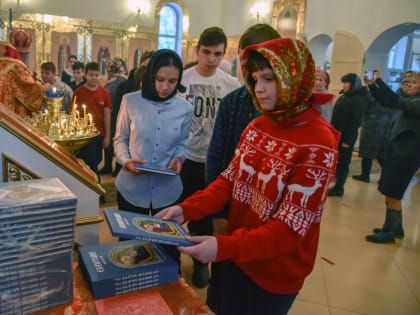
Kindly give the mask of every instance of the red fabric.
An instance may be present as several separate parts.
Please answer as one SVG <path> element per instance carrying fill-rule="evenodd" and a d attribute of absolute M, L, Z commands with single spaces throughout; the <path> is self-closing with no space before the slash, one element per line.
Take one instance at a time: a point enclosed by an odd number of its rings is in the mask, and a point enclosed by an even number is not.
<path fill-rule="evenodd" d="M 184 211 L 185 220 L 196 220 L 215 213 L 222 209 L 227 202 L 231 203 L 227 236 L 217 235 L 218 246 L 217 261 L 229 259 L 239 266 L 259 287 L 276 294 L 292 294 L 300 290 L 306 277 L 312 270 L 317 251 L 321 217 L 328 189 L 328 184 L 333 177 L 335 172 L 339 134 L 331 125 L 322 118 L 315 108 L 306 111 L 293 120 L 289 119 L 287 123 L 279 124 L 262 115 L 250 123 L 244 132 L 230 165 L 213 183 L 204 190 L 198 192 L 180 204 Z"/>
<path fill-rule="evenodd" d="M 294 117 L 306 110 L 311 106 L 311 98 L 314 82 L 315 63 L 309 50 L 301 41 L 289 38 L 279 38 L 257 44 L 248 46 L 243 53 L 243 58 L 247 60 L 251 52 L 256 51 L 267 60 L 276 75 L 278 90 L 277 108 L 273 111 L 266 111 L 262 109 L 256 96 L 254 90 L 254 81 L 248 69 L 248 62 L 242 63 L 242 71 L 246 80 L 247 87 L 252 97 L 255 106 L 262 114 L 267 116 L 276 121 L 280 121 L 287 118 Z"/>
<path fill-rule="evenodd" d="M 92 114 L 92 119 L 100 133 L 100 136 L 105 136 L 104 117 L 104 108 L 111 108 L 111 102 L 110 95 L 107 89 L 99 85 L 95 91 L 89 90 L 84 84 L 78 88 L 74 91 L 73 97 L 72 104 L 74 103 L 74 99 L 76 98 L 77 110 L 79 111 L 81 119 L 83 116 L 83 109 L 82 105 L 86 105 L 86 112 Z M 71 110 L 73 110 L 73 104 L 72 106 Z"/>
<path fill-rule="evenodd" d="M 35 80 L 23 62 L 11 57 L 0 57 L 0 103 L 4 105 L 17 114 L 22 117 L 31 116 L 32 112 L 39 110 L 45 95 L 45 90 L 43 85 L 39 81 Z"/>
<path fill-rule="evenodd" d="M 335 96 L 333 94 L 327 93 L 316 93 L 316 92 L 312 94 L 312 104 L 313 106 L 322 105 L 329 105 L 333 100 Z"/>
<path fill-rule="evenodd" d="M 19 60 L 23 62 L 23 59 L 19 53 L 13 45 L 7 42 L 0 42 L 0 57 L 8 57 L 13 58 Z"/>

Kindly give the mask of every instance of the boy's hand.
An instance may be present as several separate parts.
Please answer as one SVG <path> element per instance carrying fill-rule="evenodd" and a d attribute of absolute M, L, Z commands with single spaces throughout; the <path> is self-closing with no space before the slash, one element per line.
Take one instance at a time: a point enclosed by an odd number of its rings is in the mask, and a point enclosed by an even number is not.
<path fill-rule="evenodd" d="M 184 223 L 183 207 L 176 205 L 174 206 L 168 207 L 162 210 L 155 215 L 157 217 L 161 218 L 165 220 L 174 220 L 181 224 Z"/>
<path fill-rule="evenodd" d="M 207 263 L 215 261 L 217 256 L 218 246 L 216 237 L 212 236 L 195 236 L 191 237 L 186 237 L 186 239 L 193 242 L 198 243 L 197 245 L 184 247 L 184 246 L 177 247 L 181 253 L 188 254 L 192 256 L 196 259 L 203 263 Z"/>

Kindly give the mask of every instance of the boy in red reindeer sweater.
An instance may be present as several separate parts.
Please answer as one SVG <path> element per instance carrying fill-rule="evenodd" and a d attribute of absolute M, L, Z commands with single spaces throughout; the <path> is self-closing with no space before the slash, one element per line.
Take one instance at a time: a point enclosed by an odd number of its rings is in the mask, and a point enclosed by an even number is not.
<path fill-rule="evenodd" d="M 243 74 L 255 105 L 262 115 L 251 122 L 243 133 L 235 154 L 228 168 L 210 185 L 179 204 L 162 210 L 157 216 L 167 219 L 174 219 L 181 223 L 190 220 L 196 220 L 220 211 L 230 202 L 230 214 L 228 220 L 227 235 L 201 236 L 188 238 L 198 244 L 190 247 L 179 247 L 180 252 L 188 254 L 205 263 L 215 261 L 222 262 L 222 289 L 218 296 L 218 315 L 229 314 L 287 314 L 306 277 L 312 271 L 317 251 L 321 218 L 328 189 L 328 184 L 334 175 L 336 163 L 339 134 L 330 124 L 323 119 L 314 105 L 327 103 L 333 95 L 312 93 L 314 82 L 314 61 L 309 51 L 302 42 L 288 38 L 282 38 L 250 46 L 244 52 Z"/>

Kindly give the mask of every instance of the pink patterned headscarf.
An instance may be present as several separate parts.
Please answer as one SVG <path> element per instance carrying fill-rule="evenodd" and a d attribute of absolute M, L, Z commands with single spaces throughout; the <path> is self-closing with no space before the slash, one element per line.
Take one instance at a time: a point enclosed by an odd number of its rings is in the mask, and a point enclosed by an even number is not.
<path fill-rule="evenodd" d="M 287 38 L 280 38 L 249 46 L 243 51 L 243 57 L 245 61 L 242 65 L 242 71 L 246 80 L 247 87 L 253 99 L 256 109 L 265 115 L 276 121 L 280 121 L 297 116 L 312 106 L 326 103 L 334 97 L 331 94 L 313 93 L 315 65 L 314 61 L 310 52 L 303 42 L 295 39 Z M 262 109 L 255 94 L 252 73 L 249 72 L 247 60 L 252 51 L 259 53 L 269 64 L 275 73 L 278 87 L 278 98 L 276 110 L 271 111 L 266 111 Z"/>

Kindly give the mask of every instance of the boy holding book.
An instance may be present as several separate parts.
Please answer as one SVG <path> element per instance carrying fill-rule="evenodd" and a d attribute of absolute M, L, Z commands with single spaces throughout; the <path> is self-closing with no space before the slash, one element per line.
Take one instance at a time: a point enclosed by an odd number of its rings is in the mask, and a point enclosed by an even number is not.
<path fill-rule="evenodd" d="M 243 57 L 245 61 L 242 67 L 247 86 L 256 107 L 263 114 L 251 122 L 243 133 L 233 158 L 227 169 L 205 189 L 196 193 L 179 204 L 162 210 L 157 216 L 166 219 L 173 219 L 181 223 L 214 214 L 230 203 L 230 212 L 226 235 L 187 237 L 198 245 L 178 248 L 181 252 L 190 255 L 204 263 L 215 261 L 223 263 L 221 274 L 216 274 L 223 283 L 221 291 L 217 293 L 218 314 L 287 314 L 305 279 L 313 269 L 316 254 L 322 213 L 330 180 L 333 178 L 336 164 L 339 133 L 321 117 L 320 112 L 312 106 L 327 103 L 333 95 L 312 93 L 314 82 L 314 61 L 308 49 L 302 42 L 285 37 L 246 47 Z"/>

